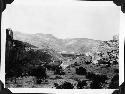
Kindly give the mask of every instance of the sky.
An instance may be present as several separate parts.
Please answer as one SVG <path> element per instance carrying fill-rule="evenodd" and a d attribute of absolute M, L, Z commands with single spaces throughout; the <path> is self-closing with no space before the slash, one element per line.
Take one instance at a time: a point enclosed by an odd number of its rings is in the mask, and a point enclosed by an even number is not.
<path fill-rule="evenodd" d="M 44 1 L 46 0 L 16 0 L 10 5 L 8 5 L 6 10 L 4 11 L 2 19 L 2 25 L 3 29 L 10 28 L 12 28 L 12 30 L 17 31 L 24 33 L 34 34 L 37 33 L 49 34 L 53 34 L 55 37 L 64 39 L 67 38 L 87 38 L 99 40 L 108 40 L 112 39 L 113 35 L 118 34 L 119 32 L 119 22 L 120 18 L 119 14 L 120 14 L 119 10 L 120 10 L 118 7 L 114 6 L 86 6 L 85 4 L 85 6 L 75 2 L 72 2 L 72 0 L 66 0 L 70 2 L 71 3 L 66 3 L 65 1 L 60 3 L 61 0 L 58 0 L 58 2 L 52 2 L 50 0 Z M 57 0 L 53 0 L 55 1 Z"/>

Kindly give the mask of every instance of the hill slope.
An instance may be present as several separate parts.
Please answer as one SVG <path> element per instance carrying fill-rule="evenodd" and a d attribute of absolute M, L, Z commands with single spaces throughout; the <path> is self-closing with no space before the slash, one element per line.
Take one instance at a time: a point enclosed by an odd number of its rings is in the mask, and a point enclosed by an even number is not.
<path fill-rule="evenodd" d="M 45 48 L 52 49 L 56 51 L 61 53 L 65 53 L 69 54 L 74 53 L 72 54 L 76 53 L 78 54 L 85 53 L 93 49 L 93 48 L 97 48 L 100 44 L 105 43 L 102 41 L 96 40 L 84 38 L 80 38 L 64 39 L 59 39 L 50 34 L 38 34 L 40 33 L 34 34 L 23 34 L 19 32 L 14 32 L 14 39 L 22 41 L 27 42 L 42 49 Z"/>

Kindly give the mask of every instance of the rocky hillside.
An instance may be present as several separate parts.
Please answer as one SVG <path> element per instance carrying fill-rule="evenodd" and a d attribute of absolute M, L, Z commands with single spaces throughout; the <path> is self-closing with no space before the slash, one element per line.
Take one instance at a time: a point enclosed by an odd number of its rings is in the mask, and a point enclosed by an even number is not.
<path fill-rule="evenodd" d="M 83 54 L 87 52 L 96 52 L 101 49 L 101 50 L 104 49 L 110 49 L 110 47 L 108 45 L 111 43 L 107 44 L 107 43 L 103 41 L 90 39 L 84 38 L 80 38 L 64 39 L 59 39 L 50 34 L 39 34 L 41 33 L 33 34 L 25 34 L 18 32 L 14 32 L 14 38 L 15 40 L 19 40 L 25 42 L 27 42 L 31 44 L 40 48 L 41 49 L 45 48 L 52 49 L 56 51 L 61 53 L 74 54 L 74 53 L 77 54 Z M 116 40 L 118 38 L 114 37 L 112 37 Z M 101 47 L 100 49 L 101 45 L 103 45 L 102 49 Z"/>
<path fill-rule="evenodd" d="M 69 54 L 73 55 L 71 54 L 79 55 L 86 54 L 87 56 L 91 56 L 93 61 L 93 63 L 98 63 L 98 60 L 103 57 L 107 57 L 109 53 L 111 53 L 113 50 L 113 53 L 117 55 L 118 58 L 119 48 L 119 39 L 118 35 L 113 36 L 112 40 L 107 41 L 93 40 L 94 39 L 80 38 L 64 39 L 59 39 L 50 34 L 40 34 L 42 33 L 34 34 L 25 34 L 18 32 L 14 32 L 14 39 L 29 43 L 39 48 L 40 49 L 51 49 L 51 51 L 49 52 L 51 52 L 57 57 L 61 59 L 65 59 L 59 54 Z"/>
<path fill-rule="evenodd" d="M 23 34 L 18 32 L 14 32 L 9 30 L 7 32 L 6 54 L 6 76 L 5 74 L 6 80 L 6 87 L 38 87 L 43 88 L 48 87 L 46 88 L 68 89 L 77 89 L 75 88 L 81 89 L 85 89 L 89 88 L 94 89 L 98 89 L 105 88 L 114 89 L 118 88 L 119 84 L 119 43 L 118 36 L 114 36 L 113 39 L 114 40 L 104 41 L 95 40 L 84 38 L 62 39 L 59 39 L 50 34 Z"/>

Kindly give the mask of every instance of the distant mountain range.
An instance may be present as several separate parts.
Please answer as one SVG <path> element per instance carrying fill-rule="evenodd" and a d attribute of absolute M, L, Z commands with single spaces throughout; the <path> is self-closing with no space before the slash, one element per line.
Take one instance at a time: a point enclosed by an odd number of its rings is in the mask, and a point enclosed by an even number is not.
<path fill-rule="evenodd" d="M 51 34 L 43 34 L 39 33 L 35 34 L 25 34 L 18 32 L 14 32 L 14 38 L 15 40 L 19 40 L 25 42 L 27 42 L 41 49 L 48 48 L 48 49 L 52 49 L 58 52 L 59 53 L 74 54 L 74 53 L 78 54 L 83 53 L 90 52 L 94 50 L 96 51 L 100 45 L 106 45 L 104 41 L 90 39 L 84 38 L 80 38 L 64 39 L 59 39 L 55 37 Z"/>

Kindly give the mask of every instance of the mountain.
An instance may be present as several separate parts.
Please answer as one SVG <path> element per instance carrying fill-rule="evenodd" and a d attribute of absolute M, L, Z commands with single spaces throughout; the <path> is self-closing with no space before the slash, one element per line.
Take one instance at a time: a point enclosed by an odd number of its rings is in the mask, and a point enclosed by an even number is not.
<path fill-rule="evenodd" d="M 39 33 L 35 34 L 25 34 L 18 32 L 14 32 L 14 39 L 19 40 L 25 42 L 27 42 L 41 49 L 48 48 L 48 49 L 52 49 L 57 52 L 59 53 L 74 54 L 72 53 L 81 54 L 89 52 L 97 52 L 100 47 L 100 45 L 104 45 L 103 46 L 105 45 L 104 49 L 108 48 L 108 46 L 105 46 L 107 45 L 104 41 L 96 40 L 85 38 L 79 38 L 63 39 L 59 39 L 55 37 L 51 34 L 43 34 Z"/>
<path fill-rule="evenodd" d="M 63 44 L 61 40 L 59 39 L 58 39 L 52 35 L 50 34 L 39 34 L 41 33 L 33 34 L 25 34 L 18 32 L 14 32 L 14 39 L 24 41 L 22 42 L 27 42 L 42 49 L 45 48 L 52 48 L 57 50 L 55 51 L 61 50 L 61 46 L 64 46 L 61 44 Z"/>
<path fill-rule="evenodd" d="M 100 44 L 101 41 L 91 39 L 83 38 L 75 38 L 73 39 L 65 40 L 66 42 L 65 43 L 65 47 L 71 51 L 75 51 L 74 52 L 79 54 L 79 53 L 83 54 L 81 53 L 85 53 L 89 51 L 94 47 Z"/>

